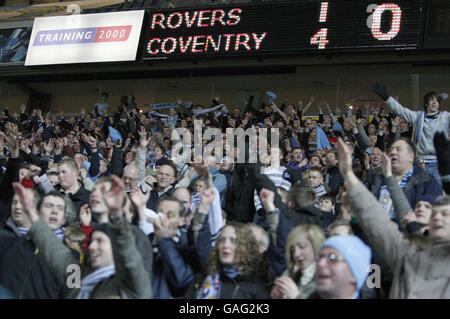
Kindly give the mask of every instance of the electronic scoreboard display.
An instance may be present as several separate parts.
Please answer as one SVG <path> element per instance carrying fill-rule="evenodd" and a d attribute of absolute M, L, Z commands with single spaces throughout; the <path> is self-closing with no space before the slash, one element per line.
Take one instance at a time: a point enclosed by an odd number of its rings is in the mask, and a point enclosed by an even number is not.
<path fill-rule="evenodd" d="M 144 40 L 142 56 L 143 60 L 159 59 L 240 56 L 257 56 L 267 54 L 284 54 L 306 52 L 321 52 L 337 50 L 412 49 L 419 47 L 422 12 L 421 0 L 394 0 L 390 1 L 360 0 L 345 0 L 315 1 L 300 1 L 269 4 L 161 10 L 148 12 L 147 23 L 143 26 Z"/>

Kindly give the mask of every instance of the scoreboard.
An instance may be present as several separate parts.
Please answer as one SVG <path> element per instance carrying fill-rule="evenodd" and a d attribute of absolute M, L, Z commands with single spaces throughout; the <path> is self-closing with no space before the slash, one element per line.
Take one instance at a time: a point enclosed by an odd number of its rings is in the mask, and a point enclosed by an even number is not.
<path fill-rule="evenodd" d="M 274 54 L 292 54 L 306 52 L 321 52 L 345 50 L 414 49 L 418 48 L 420 43 L 422 12 L 421 0 L 398 0 L 386 1 L 366 0 L 337 0 L 321 1 L 308 0 L 301 1 L 251 5 L 148 11 L 147 23 L 143 27 L 142 60 L 208 57 L 244 56 L 258 56 Z"/>

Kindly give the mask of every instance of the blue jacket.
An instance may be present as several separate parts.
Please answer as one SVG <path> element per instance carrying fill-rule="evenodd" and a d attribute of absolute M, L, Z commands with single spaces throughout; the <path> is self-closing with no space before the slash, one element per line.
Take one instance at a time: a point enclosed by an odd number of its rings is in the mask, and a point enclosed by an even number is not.
<path fill-rule="evenodd" d="M 194 279 L 194 273 L 200 273 L 202 270 L 211 249 L 211 234 L 209 229 L 208 216 L 206 216 L 201 228 L 198 232 L 198 238 L 194 239 L 192 223 L 187 232 L 182 231 L 178 244 L 172 238 L 165 238 L 160 240 L 158 244 L 159 250 L 159 254 L 155 258 L 152 287 L 153 291 L 153 298 L 158 299 L 168 299 L 183 296 L 187 289 Z"/>
<path fill-rule="evenodd" d="M 417 202 L 425 198 L 430 198 L 430 197 L 434 199 L 442 195 L 443 190 L 436 180 L 420 167 L 418 165 L 414 165 L 414 173 L 408 181 L 403 191 L 412 208 L 416 206 Z M 385 184 L 383 175 L 379 174 L 374 176 L 372 184 L 370 188 L 375 197 L 379 198 L 380 189 L 383 184 Z"/>

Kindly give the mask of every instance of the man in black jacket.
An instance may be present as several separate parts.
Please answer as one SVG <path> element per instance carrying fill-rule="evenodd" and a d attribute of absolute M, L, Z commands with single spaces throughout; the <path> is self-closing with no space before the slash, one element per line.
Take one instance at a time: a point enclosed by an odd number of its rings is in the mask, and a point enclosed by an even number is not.
<path fill-rule="evenodd" d="M 339 172 L 337 164 L 338 164 L 337 155 L 335 151 L 329 151 L 325 156 L 326 169 L 325 176 L 325 183 L 329 186 L 331 195 L 335 196 L 339 193 L 339 189 L 343 184 L 343 179 Z"/>
<path fill-rule="evenodd" d="M 64 298 L 68 291 L 66 287 L 59 283 L 50 270 L 47 263 L 43 259 L 36 248 L 35 244 L 28 238 L 28 231 L 31 226 L 31 223 L 26 214 L 19 199 L 18 195 L 14 194 L 11 209 L 11 216 L 8 220 L 4 228 L 0 230 L 0 282 L 6 287 L 18 298 L 26 298 L 55 299 Z M 51 227 L 55 228 L 55 235 L 62 235 L 60 231 L 60 227 L 64 221 L 64 217 L 66 212 L 66 206 L 64 205 L 63 214 L 52 211 L 58 208 L 52 208 L 50 214 L 46 214 L 50 211 L 41 204 L 41 215 L 47 224 Z M 30 189 L 25 190 L 32 199 L 35 207 L 38 205 L 39 195 L 34 191 Z M 49 195 L 46 197 L 51 203 L 54 196 Z"/>
<path fill-rule="evenodd" d="M 147 204 L 147 208 L 156 211 L 156 208 L 162 199 L 172 194 L 174 190 L 174 184 L 176 181 L 175 173 L 175 169 L 170 165 L 165 164 L 159 167 L 156 174 L 156 183 L 153 184 Z"/>

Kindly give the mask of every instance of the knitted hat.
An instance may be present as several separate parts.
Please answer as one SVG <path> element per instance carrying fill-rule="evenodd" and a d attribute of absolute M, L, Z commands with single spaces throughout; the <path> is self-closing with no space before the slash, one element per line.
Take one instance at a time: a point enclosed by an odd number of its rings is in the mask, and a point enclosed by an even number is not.
<path fill-rule="evenodd" d="M 427 194 L 420 194 L 422 195 L 418 195 L 417 198 L 416 203 L 420 201 L 425 201 L 431 204 L 434 204 L 434 202 L 436 198 L 437 197 Z"/>
<path fill-rule="evenodd" d="M 353 236 L 334 236 L 327 239 L 324 243 L 322 247 L 330 247 L 335 249 L 340 252 L 348 265 L 356 281 L 356 290 L 358 294 L 364 283 L 368 275 L 369 267 L 371 264 L 371 257 L 372 255 L 370 247 L 365 244 L 359 237 L 351 235 Z"/>
<path fill-rule="evenodd" d="M 102 223 L 104 224 L 98 224 L 94 227 L 93 232 L 98 231 L 100 231 L 107 235 L 109 238 L 110 234 L 109 230 L 108 225 L 107 223 Z"/>

